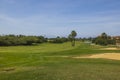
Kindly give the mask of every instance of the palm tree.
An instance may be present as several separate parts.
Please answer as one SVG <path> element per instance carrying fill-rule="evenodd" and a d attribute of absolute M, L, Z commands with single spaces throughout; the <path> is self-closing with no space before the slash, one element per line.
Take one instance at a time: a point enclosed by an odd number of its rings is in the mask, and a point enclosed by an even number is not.
<path fill-rule="evenodd" d="M 73 30 L 69 36 L 68 36 L 72 44 L 72 46 L 75 46 L 75 38 L 77 35 L 77 34 L 75 30 Z"/>

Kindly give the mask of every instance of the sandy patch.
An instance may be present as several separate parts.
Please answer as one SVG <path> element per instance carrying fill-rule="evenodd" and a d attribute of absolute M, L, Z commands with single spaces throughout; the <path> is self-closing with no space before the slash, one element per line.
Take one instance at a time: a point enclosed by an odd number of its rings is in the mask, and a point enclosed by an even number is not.
<path fill-rule="evenodd" d="M 120 53 L 104 53 L 100 54 L 96 54 L 88 56 L 76 57 L 73 58 L 102 58 L 107 59 L 120 60 Z"/>
<path fill-rule="evenodd" d="M 104 49 L 100 49 L 103 50 L 120 50 L 120 48 L 102 48 Z"/>

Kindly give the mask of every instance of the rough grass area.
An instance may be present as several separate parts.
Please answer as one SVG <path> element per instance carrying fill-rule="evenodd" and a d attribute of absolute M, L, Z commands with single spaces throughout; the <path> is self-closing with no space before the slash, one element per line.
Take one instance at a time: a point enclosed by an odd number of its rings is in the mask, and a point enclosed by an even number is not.
<path fill-rule="evenodd" d="M 75 56 L 80 56 L 92 54 L 107 53 L 120 53 L 120 50 L 104 50 L 102 49 L 106 47 L 85 44 L 78 41 L 76 47 L 72 47 L 71 44 L 72 43 L 66 42 L 68 43 L 60 44 L 53 44 L 47 43 L 34 46 L 22 46 L 4 47 L 0 47 L 0 80 L 119 80 L 120 78 L 120 61 L 104 59 L 77 59 L 71 58 Z"/>

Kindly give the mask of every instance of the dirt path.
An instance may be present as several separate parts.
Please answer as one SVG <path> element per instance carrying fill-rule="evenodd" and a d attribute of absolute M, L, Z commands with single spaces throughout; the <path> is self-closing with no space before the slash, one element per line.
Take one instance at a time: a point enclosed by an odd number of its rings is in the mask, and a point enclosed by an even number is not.
<path fill-rule="evenodd" d="M 120 53 L 104 53 L 100 54 L 96 54 L 87 56 L 77 57 L 73 57 L 76 58 L 102 58 L 107 59 L 120 60 Z"/>

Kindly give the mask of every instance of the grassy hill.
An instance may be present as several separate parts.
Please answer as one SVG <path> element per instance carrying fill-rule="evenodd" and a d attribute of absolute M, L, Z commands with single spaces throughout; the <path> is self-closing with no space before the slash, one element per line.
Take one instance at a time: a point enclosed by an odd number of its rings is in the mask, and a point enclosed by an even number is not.
<path fill-rule="evenodd" d="M 115 60 L 99 59 L 76 59 L 71 57 L 75 56 L 79 56 L 93 54 L 105 53 L 109 52 L 109 53 L 113 52 L 120 53 L 120 50 L 104 50 L 100 49 L 105 47 L 93 45 L 84 44 L 86 43 L 76 42 L 76 47 L 72 47 L 70 42 L 66 42 L 68 43 L 58 44 L 56 44 L 46 43 L 34 46 L 18 46 L 4 47 L 0 47 L 0 80 L 119 80 L 120 78 L 120 61 Z"/>

